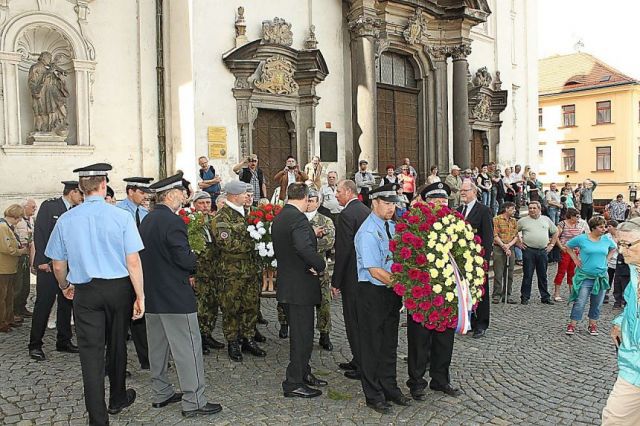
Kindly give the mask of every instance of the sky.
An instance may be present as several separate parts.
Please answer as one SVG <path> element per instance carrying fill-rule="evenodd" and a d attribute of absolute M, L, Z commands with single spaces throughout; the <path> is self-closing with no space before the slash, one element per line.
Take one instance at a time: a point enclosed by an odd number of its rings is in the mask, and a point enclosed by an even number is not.
<path fill-rule="evenodd" d="M 581 40 L 584 45 L 579 51 L 591 54 L 631 77 L 640 80 L 640 9 L 640 0 L 522 0 L 526 1 L 535 1 L 538 5 L 538 57 L 542 58 L 558 54 L 574 53 L 576 42 Z"/>

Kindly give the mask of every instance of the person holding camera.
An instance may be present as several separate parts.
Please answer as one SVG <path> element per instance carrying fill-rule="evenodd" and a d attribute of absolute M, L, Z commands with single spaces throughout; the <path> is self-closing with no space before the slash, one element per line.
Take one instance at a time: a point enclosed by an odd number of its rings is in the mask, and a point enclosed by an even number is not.
<path fill-rule="evenodd" d="M 300 170 L 296 160 L 293 156 L 287 156 L 285 168 L 277 173 L 274 178 L 274 182 L 279 186 L 279 193 L 278 197 L 280 201 L 284 202 L 287 197 L 287 189 L 290 184 L 298 182 L 299 183 L 304 183 L 309 179 L 308 175 L 301 171 Z"/>
<path fill-rule="evenodd" d="M 259 194 L 259 196 L 254 195 L 253 201 L 252 205 L 257 206 L 260 199 L 267 197 L 267 190 L 262 169 L 258 168 L 258 158 L 256 154 L 252 154 L 248 156 L 241 162 L 235 165 L 232 169 L 238 176 L 239 180 L 252 186 L 253 190 L 253 194 Z"/>

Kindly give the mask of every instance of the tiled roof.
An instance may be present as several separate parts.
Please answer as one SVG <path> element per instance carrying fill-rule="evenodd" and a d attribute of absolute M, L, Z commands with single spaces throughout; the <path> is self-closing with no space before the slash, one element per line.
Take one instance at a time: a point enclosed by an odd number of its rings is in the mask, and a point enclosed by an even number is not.
<path fill-rule="evenodd" d="M 553 56 L 539 60 L 539 95 L 557 94 L 581 90 L 618 85 L 639 83 L 638 81 L 624 74 L 591 55 L 586 53 L 579 52 L 573 54 Z"/>

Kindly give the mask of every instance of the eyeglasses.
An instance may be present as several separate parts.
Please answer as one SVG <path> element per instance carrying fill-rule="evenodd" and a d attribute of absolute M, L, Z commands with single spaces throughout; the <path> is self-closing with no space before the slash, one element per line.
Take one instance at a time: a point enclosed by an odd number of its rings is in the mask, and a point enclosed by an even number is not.
<path fill-rule="evenodd" d="M 629 249 L 633 246 L 639 243 L 640 243 L 640 239 L 637 240 L 632 242 L 630 242 L 618 241 L 618 244 L 619 248 Z"/>
<path fill-rule="evenodd" d="M 254 163 L 255 163 L 259 160 L 255 159 L 252 159 L 254 160 L 249 160 L 249 162 Z"/>

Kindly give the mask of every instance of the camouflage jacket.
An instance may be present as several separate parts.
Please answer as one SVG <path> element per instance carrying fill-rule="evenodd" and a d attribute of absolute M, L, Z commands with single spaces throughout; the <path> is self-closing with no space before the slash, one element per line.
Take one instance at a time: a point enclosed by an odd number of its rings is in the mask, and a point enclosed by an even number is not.
<path fill-rule="evenodd" d="M 252 257 L 255 250 L 255 244 L 247 229 L 248 225 L 245 217 L 226 205 L 218 211 L 211 224 L 213 244 L 222 260 L 237 259 L 246 259 Z"/>
<path fill-rule="evenodd" d="M 319 213 L 316 214 L 310 222 L 313 228 L 319 227 L 323 227 L 325 233 L 323 237 L 317 239 L 317 247 L 318 253 L 323 254 L 327 251 L 333 248 L 335 241 L 335 227 L 331 219 L 326 216 Z"/>

